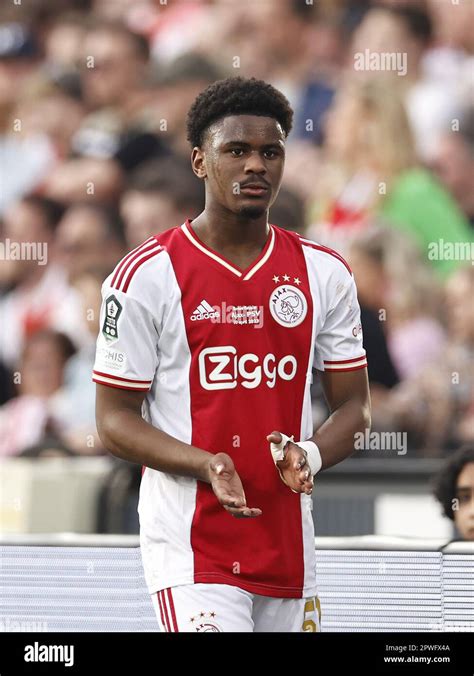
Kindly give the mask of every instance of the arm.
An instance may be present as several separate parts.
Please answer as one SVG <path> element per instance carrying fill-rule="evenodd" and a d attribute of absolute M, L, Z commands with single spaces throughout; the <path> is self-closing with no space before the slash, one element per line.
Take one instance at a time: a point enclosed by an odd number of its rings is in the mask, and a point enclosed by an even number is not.
<path fill-rule="evenodd" d="M 320 448 L 323 470 L 340 462 L 353 453 L 356 433 L 365 431 L 371 424 L 369 387 L 366 368 L 350 372 L 320 372 L 324 393 L 330 409 L 330 416 L 318 429 L 311 439 Z"/>
<path fill-rule="evenodd" d="M 356 433 L 365 431 L 371 425 L 370 408 L 370 396 L 366 368 L 351 372 L 320 372 L 324 391 L 331 413 L 329 417 L 309 440 L 318 446 L 322 462 L 321 469 L 325 469 L 340 462 L 353 453 Z M 306 455 L 300 446 L 290 441 L 286 447 L 284 460 L 278 462 L 277 466 L 284 481 L 294 492 L 304 492 L 309 495 L 313 488 L 313 477 L 308 465 Z M 267 438 L 270 443 L 278 444 L 283 440 L 279 431 L 273 431 Z"/>
<path fill-rule="evenodd" d="M 128 461 L 138 463 L 159 471 L 182 476 L 189 476 L 210 484 L 220 504 L 231 514 L 238 517 L 252 517 L 261 515 L 261 510 L 247 507 L 243 487 L 230 456 L 224 453 L 213 454 L 180 441 L 151 425 L 142 418 L 141 411 L 145 393 L 114 388 L 96 384 L 96 417 L 98 433 L 104 445 L 113 455 Z"/>
<path fill-rule="evenodd" d="M 141 411 L 144 393 L 113 388 L 96 384 L 96 418 L 99 435 L 105 447 L 114 455 L 125 460 L 143 465 L 164 472 L 185 476 L 190 476 L 209 483 L 209 464 L 213 454 L 181 442 L 151 425 L 142 418 Z"/>
<path fill-rule="evenodd" d="M 327 305 L 323 308 L 324 324 L 316 337 L 314 366 L 318 369 L 330 411 L 330 416 L 313 435 L 310 439 L 300 439 L 295 442 L 289 441 L 287 436 L 275 431 L 267 437 L 274 460 L 284 482 L 295 492 L 312 493 L 313 477 L 320 469 L 325 469 L 342 461 L 354 451 L 355 434 L 370 427 L 370 401 L 365 352 L 363 347 L 359 308 L 355 283 L 352 274 L 348 275 L 346 268 L 339 263 L 327 281 Z"/>

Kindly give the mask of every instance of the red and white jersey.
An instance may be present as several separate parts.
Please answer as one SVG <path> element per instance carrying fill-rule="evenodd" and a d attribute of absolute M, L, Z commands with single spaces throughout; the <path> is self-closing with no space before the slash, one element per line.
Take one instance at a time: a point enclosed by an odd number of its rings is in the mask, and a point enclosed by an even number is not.
<path fill-rule="evenodd" d="M 282 482 L 275 468 L 266 436 L 275 429 L 302 441 L 313 435 L 310 389 L 312 369 L 336 371 L 355 370 L 366 366 L 355 285 L 351 271 L 339 254 L 289 231 L 271 225 L 264 249 L 251 266 L 242 271 L 201 242 L 189 222 L 153 237 L 125 257 L 105 282 L 93 380 L 103 385 L 145 392 L 144 417 L 155 427 L 184 442 L 213 453 L 224 451 L 230 455 L 242 480 L 248 505 L 263 509 L 260 518 L 236 519 L 220 506 L 210 486 L 202 481 L 145 468 L 141 483 L 139 504 L 141 548 L 146 579 L 150 593 L 169 587 L 193 583 L 216 583 L 234 585 L 253 593 L 275 597 L 303 597 L 316 595 L 315 547 L 311 496 L 294 493 Z"/>

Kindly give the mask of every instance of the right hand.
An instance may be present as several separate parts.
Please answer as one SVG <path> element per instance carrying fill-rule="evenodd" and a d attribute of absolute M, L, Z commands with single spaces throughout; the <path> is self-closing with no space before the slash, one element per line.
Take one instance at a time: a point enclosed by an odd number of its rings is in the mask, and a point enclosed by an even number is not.
<path fill-rule="evenodd" d="M 260 516 L 262 514 L 262 510 L 258 508 L 251 508 L 247 506 L 243 486 L 240 478 L 235 468 L 232 458 L 227 453 L 218 453 L 211 458 L 209 465 L 209 478 L 211 486 L 220 504 L 233 516 L 239 518 L 248 518 Z"/>

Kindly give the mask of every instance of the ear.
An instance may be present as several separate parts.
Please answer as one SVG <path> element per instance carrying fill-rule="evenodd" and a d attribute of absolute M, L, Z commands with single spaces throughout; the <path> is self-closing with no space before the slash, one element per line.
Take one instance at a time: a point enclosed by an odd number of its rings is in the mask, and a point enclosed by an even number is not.
<path fill-rule="evenodd" d="M 205 154 L 203 150 L 198 147 L 194 147 L 192 151 L 191 158 L 192 169 L 198 178 L 203 179 L 207 177 L 207 173 L 205 163 Z"/>

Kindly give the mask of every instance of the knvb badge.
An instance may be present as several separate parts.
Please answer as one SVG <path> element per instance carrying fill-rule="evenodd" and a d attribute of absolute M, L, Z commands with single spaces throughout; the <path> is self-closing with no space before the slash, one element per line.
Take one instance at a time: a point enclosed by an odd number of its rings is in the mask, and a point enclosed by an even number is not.
<path fill-rule="evenodd" d="M 122 306 L 115 296 L 113 295 L 108 297 L 105 303 L 105 317 L 102 332 L 107 342 L 112 342 L 118 339 L 118 321 L 122 310 Z"/>

